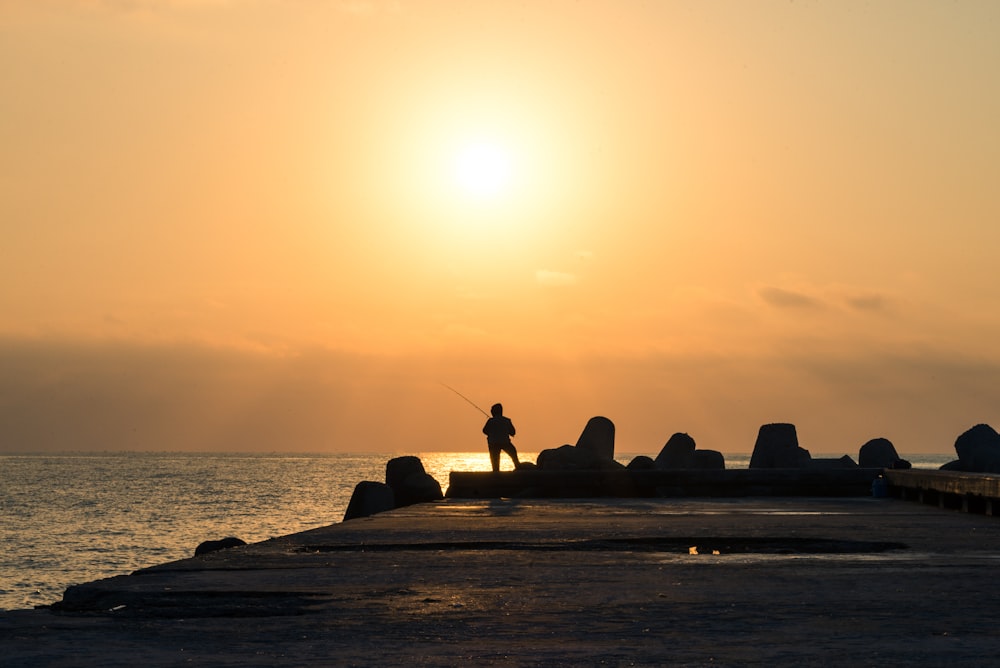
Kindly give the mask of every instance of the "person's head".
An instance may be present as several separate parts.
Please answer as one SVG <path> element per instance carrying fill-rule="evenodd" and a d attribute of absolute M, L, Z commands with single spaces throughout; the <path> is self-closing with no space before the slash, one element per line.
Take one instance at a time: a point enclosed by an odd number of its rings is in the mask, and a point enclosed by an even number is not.
<path fill-rule="evenodd" d="M 503 409 L 501 403 L 495 403 L 491 408 L 491 412 L 494 417 L 498 417 L 502 415 Z"/>

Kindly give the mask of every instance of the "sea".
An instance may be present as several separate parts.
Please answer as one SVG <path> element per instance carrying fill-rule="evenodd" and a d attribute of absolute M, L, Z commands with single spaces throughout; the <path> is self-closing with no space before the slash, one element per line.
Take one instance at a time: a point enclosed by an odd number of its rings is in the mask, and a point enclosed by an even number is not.
<path fill-rule="evenodd" d="M 58 602 L 67 587 L 189 557 L 200 542 L 233 536 L 250 543 L 341 522 L 356 484 L 364 480 L 384 481 L 386 464 L 396 453 L 317 454 L 247 454 L 106 452 L 33 455 L 0 455 L 0 605 L 0 610 L 32 608 Z M 481 452 L 407 453 L 419 456 L 426 471 L 437 479 L 446 492 L 450 471 L 489 471 L 490 463 L 485 449 Z M 916 468 L 936 469 L 955 455 L 907 456 Z M 750 454 L 726 454 L 726 468 L 748 468 Z M 625 453 L 615 458 L 626 464 L 634 455 Z M 534 461 L 535 453 L 522 453 L 522 459 Z M 502 470 L 510 469 L 510 461 L 503 456 Z"/>

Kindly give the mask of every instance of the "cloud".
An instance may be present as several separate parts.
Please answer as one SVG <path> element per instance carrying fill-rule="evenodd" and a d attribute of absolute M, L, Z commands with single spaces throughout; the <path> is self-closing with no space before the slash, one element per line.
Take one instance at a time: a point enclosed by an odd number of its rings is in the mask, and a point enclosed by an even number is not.
<path fill-rule="evenodd" d="M 824 302 L 812 296 L 797 292 L 771 286 L 767 286 L 758 290 L 759 296 L 768 304 L 777 308 L 786 309 L 821 309 L 825 307 Z"/>
<path fill-rule="evenodd" d="M 628 436 L 620 451 L 656 454 L 671 432 L 687 431 L 705 448 L 748 453 L 759 425 L 780 420 L 796 423 L 803 446 L 817 452 L 855 455 L 860 444 L 879 435 L 892 439 L 901 453 L 949 451 L 958 433 L 979 422 L 997 424 L 1000 399 L 1000 359 L 963 356 L 950 349 L 927 346 L 867 346 L 839 353 L 821 348 L 733 354 L 668 352 L 646 355 L 480 355 L 459 349 L 427 356 L 367 356 L 312 348 L 281 356 L 192 345 L 140 345 L 0 340 L 0 452 L 35 452 L 65 450 L 336 451 L 431 451 L 480 444 L 480 417 L 437 383 L 446 381 L 480 404 L 502 398 L 514 408 L 527 452 L 572 442 L 590 415 L 608 415 Z"/>
<path fill-rule="evenodd" d="M 846 298 L 847 305 L 856 310 L 870 312 L 879 312 L 887 310 L 890 302 L 883 295 L 873 294 L 850 296 Z"/>
<path fill-rule="evenodd" d="M 549 287 L 559 287 L 575 285 L 578 279 L 576 275 L 564 272 L 560 272 L 540 269 L 536 271 L 536 280 L 541 285 Z"/>
<path fill-rule="evenodd" d="M 812 310 L 852 311 L 862 315 L 895 314 L 894 306 L 898 305 L 891 296 L 862 287 L 841 285 L 827 286 L 798 286 L 795 290 L 773 286 L 762 286 L 757 291 L 758 296 L 767 304 L 778 309 L 807 311 Z"/>

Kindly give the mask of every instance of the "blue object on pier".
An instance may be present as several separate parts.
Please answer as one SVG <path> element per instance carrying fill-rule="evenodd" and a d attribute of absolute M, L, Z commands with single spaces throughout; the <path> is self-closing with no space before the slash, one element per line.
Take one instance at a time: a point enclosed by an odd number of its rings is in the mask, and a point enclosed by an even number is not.
<path fill-rule="evenodd" d="M 872 481 L 872 496 L 876 498 L 884 498 L 888 496 L 888 484 L 885 478 L 881 474 Z"/>

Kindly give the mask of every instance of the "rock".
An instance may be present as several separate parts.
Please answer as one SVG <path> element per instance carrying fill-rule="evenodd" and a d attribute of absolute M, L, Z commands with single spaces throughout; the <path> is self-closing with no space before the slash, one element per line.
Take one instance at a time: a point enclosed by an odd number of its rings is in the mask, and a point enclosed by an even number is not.
<path fill-rule="evenodd" d="M 693 468 L 696 445 L 695 440 L 686 433 L 675 433 L 669 439 L 655 459 L 657 469 L 688 469 Z"/>
<path fill-rule="evenodd" d="M 421 461 L 417 456 L 401 456 L 389 459 L 386 465 L 385 482 L 395 491 L 397 487 L 401 487 L 406 478 L 415 473 L 426 473 Z"/>
<path fill-rule="evenodd" d="M 386 467 L 386 483 L 393 491 L 395 502 L 397 508 L 420 503 L 441 500 L 443 496 L 440 483 L 426 472 L 420 459 L 414 456 L 400 456 L 388 461 Z"/>
<path fill-rule="evenodd" d="M 888 439 L 882 438 L 875 438 L 862 445 L 859 451 L 859 465 L 864 468 L 891 468 L 893 463 L 900 459 L 893 444 Z"/>
<path fill-rule="evenodd" d="M 395 508 L 395 497 L 392 488 L 383 483 L 371 481 L 362 481 L 356 485 L 343 519 L 345 521 L 369 516 Z"/>
<path fill-rule="evenodd" d="M 794 424 L 784 423 L 773 423 L 761 425 L 750 463 L 748 468 L 799 468 L 806 467 L 811 459 L 809 452 L 798 445 L 796 430 Z"/>
<path fill-rule="evenodd" d="M 575 446 L 567 444 L 559 447 L 542 451 L 537 458 L 537 469 L 554 471 L 595 470 L 610 470 L 625 469 L 624 465 L 614 460 L 614 425 L 608 418 L 597 416 L 588 421 Z"/>
<path fill-rule="evenodd" d="M 969 472 L 992 473 L 1000 473 L 1000 435 L 990 426 L 986 424 L 978 424 L 962 434 L 956 439 L 955 448 L 963 471 Z"/>
<path fill-rule="evenodd" d="M 600 471 L 609 471 L 626 470 L 626 465 L 623 464 L 615 460 L 598 459 L 597 462 L 596 469 Z"/>
<path fill-rule="evenodd" d="M 554 470 L 558 471 L 575 470 L 594 470 L 597 466 L 598 459 L 593 452 L 566 444 L 558 448 L 542 450 L 537 457 L 537 467 L 542 470 Z"/>
<path fill-rule="evenodd" d="M 438 501 L 443 499 L 443 493 L 439 482 L 432 476 L 426 473 L 413 473 L 406 478 L 397 488 L 393 488 L 397 508 L 420 503 Z"/>
<path fill-rule="evenodd" d="M 221 550 L 248 544 L 241 539 L 236 537 L 227 537 L 222 539 L 205 541 L 198 545 L 194 553 L 197 556 Z"/>
<path fill-rule="evenodd" d="M 725 458 L 721 452 L 714 450 L 695 450 L 693 460 L 693 468 L 698 469 L 725 470 Z"/>
<path fill-rule="evenodd" d="M 614 460 L 614 447 L 615 427 L 612 421 L 605 417 L 598 416 L 590 418 L 576 444 L 577 449 L 591 452 L 599 459 Z"/>
<path fill-rule="evenodd" d="M 656 468 L 654 460 L 646 455 L 639 455 L 631 460 L 626 467 L 629 470 L 652 470 Z"/>
<path fill-rule="evenodd" d="M 894 461 L 890 464 L 888 468 L 900 470 L 911 469 L 912 465 L 910 461 L 900 458 Z"/>

